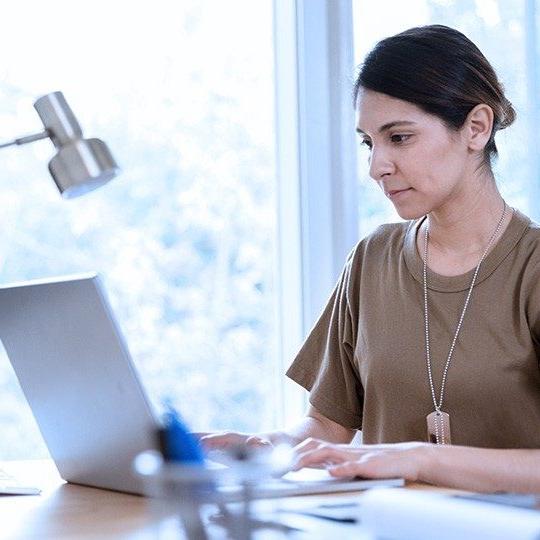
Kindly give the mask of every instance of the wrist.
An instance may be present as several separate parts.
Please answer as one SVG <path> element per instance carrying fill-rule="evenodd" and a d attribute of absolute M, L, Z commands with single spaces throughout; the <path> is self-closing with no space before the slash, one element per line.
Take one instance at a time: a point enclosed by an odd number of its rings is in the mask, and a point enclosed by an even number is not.
<path fill-rule="evenodd" d="M 258 433 L 254 435 L 268 441 L 275 446 L 282 444 L 288 444 L 294 446 L 295 444 L 290 435 L 284 431 L 272 431 L 274 432 Z"/>
<path fill-rule="evenodd" d="M 417 460 L 416 481 L 426 483 L 433 483 L 433 471 L 435 470 L 439 451 L 442 448 L 432 443 L 425 443 L 417 448 Z"/>

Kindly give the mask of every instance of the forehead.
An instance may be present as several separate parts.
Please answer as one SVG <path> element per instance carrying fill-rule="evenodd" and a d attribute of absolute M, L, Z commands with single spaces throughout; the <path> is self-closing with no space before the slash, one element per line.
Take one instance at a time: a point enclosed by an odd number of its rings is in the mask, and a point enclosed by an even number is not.
<path fill-rule="evenodd" d="M 403 121 L 426 124 L 426 122 L 433 121 L 434 117 L 425 112 L 415 105 L 409 102 L 389 96 L 385 94 L 364 89 L 360 89 L 357 101 L 356 115 L 357 119 L 356 125 L 358 130 L 367 133 L 374 133 L 378 131 L 380 127 L 393 122 L 399 122 Z"/>

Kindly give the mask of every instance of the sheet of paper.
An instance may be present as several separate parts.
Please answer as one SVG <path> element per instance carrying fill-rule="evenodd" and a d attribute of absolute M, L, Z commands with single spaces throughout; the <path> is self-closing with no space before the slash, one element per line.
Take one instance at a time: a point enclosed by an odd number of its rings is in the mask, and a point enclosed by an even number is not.
<path fill-rule="evenodd" d="M 412 490 L 389 490 L 372 490 L 362 497 L 359 513 L 361 524 L 378 538 L 384 538 L 390 540 L 417 540 L 421 538 L 436 538 L 440 540 L 471 539 L 480 540 L 538 540 L 540 536 L 540 512 L 526 509 L 455 498 L 439 493 L 419 492 Z"/>

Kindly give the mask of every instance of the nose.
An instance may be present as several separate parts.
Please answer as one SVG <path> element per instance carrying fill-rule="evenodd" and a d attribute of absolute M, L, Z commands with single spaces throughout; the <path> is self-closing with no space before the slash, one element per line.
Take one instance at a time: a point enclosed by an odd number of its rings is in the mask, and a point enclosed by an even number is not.
<path fill-rule="evenodd" d="M 369 160 L 369 171 L 370 177 L 376 181 L 381 180 L 384 176 L 393 174 L 395 170 L 395 166 L 392 159 L 390 157 L 382 148 L 373 147 Z"/>

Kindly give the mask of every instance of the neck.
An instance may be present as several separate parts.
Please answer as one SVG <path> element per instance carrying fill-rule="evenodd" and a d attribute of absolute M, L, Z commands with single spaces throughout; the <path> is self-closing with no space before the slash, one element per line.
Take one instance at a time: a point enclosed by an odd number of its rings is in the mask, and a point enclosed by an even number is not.
<path fill-rule="evenodd" d="M 450 254 L 475 255 L 484 251 L 502 215 L 504 201 L 497 188 L 493 177 L 489 176 L 477 182 L 470 182 L 476 189 L 470 189 L 429 213 L 429 235 L 430 249 L 435 248 L 439 253 Z M 511 213 L 507 211 L 503 225 L 499 232 L 499 237 L 503 230 Z"/>

